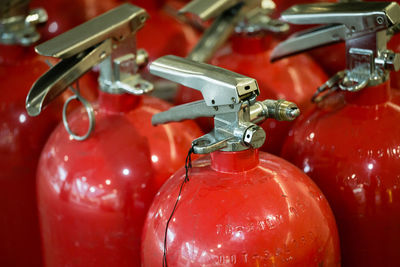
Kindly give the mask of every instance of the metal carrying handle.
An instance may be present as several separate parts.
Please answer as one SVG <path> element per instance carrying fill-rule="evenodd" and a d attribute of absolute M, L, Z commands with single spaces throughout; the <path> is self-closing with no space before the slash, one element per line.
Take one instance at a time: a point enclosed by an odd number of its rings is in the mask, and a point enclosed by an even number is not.
<path fill-rule="evenodd" d="M 259 89 L 256 80 L 240 74 L 215 66 L 171 55 L 167 55 L 152 62 L 150 66 L 150 73 L 185 86 L 201 91 L 207 106 L 213 106 L 230 105 L 239 103 L 241 99 L 253 94 L 259 95 Z"/>
<path fill-rule="evenodd" d="M 94 66 L 108 59 L 120 46 L 132 54 L 132 50 L 130 44 L 137 30 L 142 27 L 149 15 L 142 9 L 130 4 L 124 4 L 101 15 L 46 42 L 41 44 L 35 48 L 37 53 L 62 59 L 61 61 L 38 79 L 32 87 L 26 99 L 26 108 L 29 115 L 34 116 L 39 115 L 43 108 L 47 105 L 78 79 Z M 134 64 L 139 65 L 145 62 L 145 56 L 141 52 L 133 58 L 128 58 L 125 62 L 121 62 L 123 68 L 125 64 Z M 142 83 L 144 86 L 138 90 L 132 90 L 136 93 L 141 90 L 148 91 L 150 87 L 147 83 Z M 116 79 L 115 83 L 120 82 L 121 87 L 126 86 L 124 81 Z M 120 71 L 120 77 L 129 79 L 128 75 Z M 110 76 L 115 72 L 109 71 Z"/>
<path fill-rule="evenodd" d="M 343 24 L 354 32 L 366 31 L 371 30 L 375 31 L 380 29 L 387 28 L 389 24 L 394 24 L 399 20 L 398 17 L 400 10 L 399 6 L 394 2 L 340 2 L 338 3 L 319 3 L 295 5 L 286 10 L 281 14 L 281 18 L 286 21 L 293 24 L 299 24 L 303 25 L 308 24 Z"/>
<path fill-rule="evenodd" d="M 349 3 L 325 3 L 296 5 L 283 12 L 281 18 L 293 24 L 328 24 L 296 33 L 283 42 L 276 46 L 271 56 L 271 61 L 273 61 L 317 47 L 341 41 L 346 41 L 346 71 L 339 72 L 318 89 L 312 98 L 312 102 L 320 102 L 330 93 L 338 89 L 352 92 L 356 92 L 368 86 L 374 86 L 385 82 L 389 77 L 389 71 L 400 69 L 400 56 L 386 48 L 386 44 L 392 35 L 399 31 L 400 15 L 400 5 L 394 2 L 353 2 Z"/>
<path fill-rule="evenodd" d="M 214 54 L 229 37 L 230 37 L 242 15 L 243 9 L 243 5 L 239 4 L 228 10 L 224 12 L 216 18 L 212 24 L 203 34 L 201 38 L 196 45 L 189 54 L 187 58 L 200 62 L 206 62 L 211 59 Z"/>
<path fill-rule="evenodd" d="M 296 33 L 280 44 L 275 48 L 271 56 L 271 61 L 275 61 L 282 58 L 317 47 L 342 41 L 346 41 L 359 38 L 367 35 L 376 33 L 382 30 L 387 30 L 394 25 L 400 22 L 400 6 L 394 2 L 352 2 L 350 3 L 321 3 L 296 5 L 288 9 L 281 14 L 281 19 L 293 24 L 326 24 L 323 26 L 317 27 Z M 348 43 L 349 46 L 355 45 Z M 356 45 L 360 45 L 359 41 Z"/>

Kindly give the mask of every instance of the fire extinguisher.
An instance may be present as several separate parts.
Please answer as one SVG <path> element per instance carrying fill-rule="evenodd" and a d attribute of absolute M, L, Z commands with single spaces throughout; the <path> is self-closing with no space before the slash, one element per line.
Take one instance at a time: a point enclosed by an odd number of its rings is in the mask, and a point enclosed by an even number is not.
<path fill-rule="evenodd" d="M 37 28 L 38 24 L 45 23 L 48 14 L 42 9 L 29 9 L 30 0 L 4 0 L 0 5 L 0 79 L 2 87 L 0 98 L 0 215 L 0 266 L 42 266 L 41 250 L 38 218 L 37 214 L 35 176 L 41 150 L 54 127 L 59 121 L 59 115 L 54 113 L 52 109 L 57 107 L 61 103 L 60 98 L 48 108 L 40 118 L 29 117 L 24 107 L 25 97 L 32 83 L 44 72 L 48 69 L 45 58 L 35 54 L 33 50 L 33 44 L 41 40 Z"/>
<path fill-rule="evenodd" d="M 311 105 L 309 100 L 318 86 L 328 78 L 320 67 L 307 55 L 300 55 L 271 65 L 269 58 L 273 48 L 277 43 L 276 35 L 288 30 L 288 24 L 280 22 L 269 17 L 271 11 L 256 5 L 251 1 L 241 1 L 242 3 L 227 10 L 221 15 L 225 21 L 229 20 L 233 25 L 230 33 L 235 32 L 228 42 L 207 58 L 202 57 L 200 61 L 208 61 L 212 64 L 254 77 L 259 83 L 261 90 L 260 99 L 287 99 L 298 104 L 301 109 L 306 109 Z M 278 124 L 274 121 L 268 120 L 261 125 L 268 134 L 267 140 L 261 150 L 276 154 L 280 152 L 285 138 L 293 122 L 285 122 Z M 175 99 L 177 104 L 199 99 L 200 95 L 187 88 L 182 88 Z M 212 128 L 212 121 L 209 120 L 204 128 L 208 130 Z M 199 10 L 191 8 L 190 12 L 202 15 Z M 241 9 L 233 13 L 232 9 Z M 218 37 L 220 31 L 214 31 Z M 190 57 L 196 60 L 198 58 Z M 210 5 L 209 9 L 214 6 Z"/>
<path fill-rule="evenodd" d="M 167 181 L 156 196 L 147 216 L 142 239 L 142 266 L 250 266 L 340 266 L 339 242 L 334 218 L 327 201 L 312 181 L 298 169 L 284 160 L 264 152 L 258 152 L 266 137 L 264 130 L 255 124 L 269 118 L 280 120 L 292 120 L 299 114 L 299 110 L 295 104 L 282 100 L 272 100 L 256 101 L 259 91 L 256 80 L 218 67 L 174 56 L 165 56 L 153 62 L 150 66 L 150 72 L 164 78 L 201 91 L 204 99 L 179 106 L 153 116 L 152 123 L 156 125 L 204 116 L 214 116 L 215 125 L 213 131 L 193 141 L 188 157 L 186 168 L 182 168 Z M 190 154 L 210 154 L 191 163 Z"/>
<path fill-rule="evenodd" d="M 400 119 L 400 108 L 392 96 L 393 91 L 390 87 L 390 71 L 400 69 L 399 54 L 385 48 L 389 37 L 400 23 L 400 6 L 392 2 L 364 2 L 358 3 L 314 4 L 294 6 L 283 13 L 282 17 L 289 22 L 299 24 L 329 24 L 305 33 L 300 33 L 277 46 L 273 54 L 275 60 L 304 50 L 338 41 L 345 41 L 346 49 L 346 69 L 339 72 L 319 88 L 314 98 L 315 108 L 296 122 L 282 150 L 282 156 L 299 167 L 314 180 L 324 193 L 331 205 L 337 220 L 341 242 L 343 266 L 398 266 L 400 262 L 398 255 L 400 248 L 400 166 L 399 162 L 400 136 L 400 128 L 397 123 Z"/>
<path fill-rule="evenodd" d="M 170 107 L 167 103 L 149 96 L 141 96 L 153 89 L 152 84 L 141 78 L 138 72 L 139 67 L 145 64 L 147 56 L 144 51 L 136 51 L 135 35 L 138 30 L 143 27 L 148 15 L 143 9 L 129 4 L 124 4 L 65 33 L 36 47 L 36 51 L 43 55 L 60 58 L 62 60 L 35 82 L 27 98 L 26 107 L 29 114 L 35 116 L 59 94 L 93 66 L 100 63 L 99 94 L 98 103 L 93 106 L 75 90 L 76 94 L 67 100 L 63 110 L 63 121 L 50 136 L 42 153 L 37 172 L 37 185 L 39 214 L 45 261 L 46 266 L 140 266 L 139 252 L 141 231 L 147 210 L 156 191 L 167 177 L 184 163 L 184 154 L 192 139 L 202 134 L 193 123 L 177 124 L 166 127 L 154 127 L 150 124 L 151 116 Z M 84 107 L 67 116 L 67 105 L 75 99 L 81 101 Z"/>

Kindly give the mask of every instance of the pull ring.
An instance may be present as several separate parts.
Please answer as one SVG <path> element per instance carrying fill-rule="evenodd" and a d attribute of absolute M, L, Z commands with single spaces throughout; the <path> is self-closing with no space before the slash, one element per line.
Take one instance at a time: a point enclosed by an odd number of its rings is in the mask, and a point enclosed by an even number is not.
<path fill-rule="evenodd" d="M 351 81 L 346 77 L 338 83 L 338 85 L 340 88 L 340 89 L 352 92 L 356 92 L 362 89 L 367 86 L 369 82 L 369 78 L 366 78 L 359 82 L 353 82 Z"/>
<path fill-rule="evenodd" d="M 86 140 L 89 137 L 93 130 L 95 125 L 94 109 L 90 103 L 80 95 L 79 90 L 79 86 L 77 83 L 77 86 L 78 90 L 77 90 L 71 86 L 69 87 L 70 89 L 74 94 L 66 100 L 63 107 L 62 116 L 64 126 L 69 135 L 75 140 L 80 141 Z M 82 103 L 82 104 L 85 108 L 89 119 L 89 127 L 87 132 L 83 135 L 78 135 L 73 132 L 69 126 L 67 118 L 67 109 L 69 104 L 72 100 L 76 100 Z"/>
<path fill-rule="evenodd" d="M 79 80 L 76 82 L 77 88 L 76 90 L 73 86 L 69 86 L 69 88 L 73 93 L 75 95 L 73 95 L 67 99 L 63 106 L 62 117 L 63 123 L 65 128 L 68 133 L 74 140 L 81 141 L 85 140 L 89 137 L 93 130 L 95 125 L 95 121 L 94 112 L 92 105 L 84 98 L 81 96 L 80 91 L 79 84 Z M 88 115 L 89 121 L 89 127 L 87 133 L 84 135 L 80 136 L 72 132 L 72 131 L 69 126 L 67 118 L 67 109 L 70 102 L 75 99 L 81 102 L 85 108 Z M 54 66 L 53 65 L 50 61 L 46 60 L 46 63 L 50 68 Z"/>
<path fill-rule="evenodd" d="M 310 100 L 314 103 L 318 103 L 322 101 L 328 96 L 337 90 L 338 86 L 338 85 L 344 78 L 347 72 L 343 71 L 339 71 L 326 82 L 321 86 L 319 87 Z"/>

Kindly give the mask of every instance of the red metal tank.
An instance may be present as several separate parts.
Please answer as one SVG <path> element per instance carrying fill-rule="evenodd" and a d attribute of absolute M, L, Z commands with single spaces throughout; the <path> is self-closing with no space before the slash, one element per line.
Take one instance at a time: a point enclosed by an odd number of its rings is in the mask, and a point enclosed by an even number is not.
<path fill-rule="evenodd" d="M 46 23 L 39 28 L 42 38 L 42 42 L 51 39 L 60 34 L 69 30 L 86 21 L 86 7 L 84 1 L 78 0 L 32 0 L 30 5 L 34 8 L 41 7 L 47 11 L 48 15 L 48 19 Z"/>
<path fill-rule="evenodd" d="M 0 266 L 41 266 L 41 250 L 36 201 L 35 182 L 36 168 L 40 153 L 48 137 L 59 119 L 50 109 L 45 111 L 42 117 L 33 118 L 28 115 L 25 109 L 25 97 L 32 83 L 48 68 L 42 57 L 36 56 L 31 47 L 25 48 L 17 46 L 8 46 L 0 45 L 0 51 L 2 62 L 0 66 L 0 78 L 2 86 L 0 113 L 0 170 L 0 211 L 2 219 L 0 221 Z"/>
<path fill-rule="evenodd" d="M 400 109 L 398 103 L 398 90 L 391 89 L 389 75 L 391 71 L 400 68 L 399 62 L 390 66 L 389 60 L 397 56 L 394 52 L 386 49 L 388 39 L 388 30 L 400 21 L 400 16 L 393 16 L 393 22 L 382 23 L 382 27 L 369 27 L 368 33 L 358 29 L 350 29 L 340 24 L 344 18 L 352 18 L 350 23 L 361 22 L 360 28 L 366 27 L 365 20 L 372 12 L 380 15 L 385 20 L 393 10 L 400 10 L 400 6 L 393 3 L 343 3 L 324 5 L 305 5 L 294 8 L 287 13 L 286 19 L 290 21 L 302 15 L 313 13 L 320 23 L 335 24 L 335 26 L 328 26 L 320 32 L 314 29 L 311 36 L 302 35 L 300 40 L 292 39 L 284 42 L 278 46 L 274 54 L 278 58 L 294 52 L 312 48 L 317 43 L 311 42 L 308 47 L 304 44 L 299 50 L 296 41 L 305 44 L 308 38 L 328 43 L 332 40 L 324 34 L 329 27 L 339 27 L 353 33 L 340 38 L 346 42 L 346 69 L 333 77 L 320 87 L 325 95 L 314 98 L 318 105 L 296 122 L 282 150 L 282 156 L 298 166 L 316 182 L 328 199 L 337 220 L 342 250 L 342 265 L 347 266 L 400 266 L 398 255 L 400 248 L 400 198 L 400 166 L 399 162 L 400 130 L 396 123 L 400 118 Z M 312 17 L 306 17 L 298 22 L 314 23 Z M 369 57 L 362 57 L 360 52 L 369 53 Z M 381 55 L 386 56 L 379 62 Z M 338 31 L 339 36 L 344 31 Z M 293 47 L 285 51 L 288 46 Z M 292 12 L 296 10 L 305 12 Z"/>
<path fill-rule="evenodd" d="M 6 21 L 1 27 L 2 38 L 0 42 L 0 78 L 2 85 L 2 93 L 0 97 L 0 186 L 0 212 L 1 216 L 0 225 L 0 266 L 42 266 L 41 246 L 36 201 L 36 169 L 41 151 L 49 135 L 60 119 L 59 112 L 56 113 L 52 110 L 62 105 L 62 98 L 58 98 L 39 118 L 29 117 L 25 109 L 25 97 L 34 81 L 49 68 L 45 62 L 45 58 L 35 54 L 32 46 L 25 42 L 25 47 L 20 44 L 19 33 L 9 29 Z M 0 18 L 8 18 L 14 15 L 19 15 L 24 18 L 29 10 L 29 1 L 5 1 L 0 8 Z M 33 25 L 28 25 L 23 22 L 30 34 L 32 44 L 39 38 Z M 84 82 L 83 86 L 88 86 L 89 82 Z M 6 40 L 7 36 L 14 38 Z M 3 33 L 8 30 L 7 35 Z"/>
<path fill-rule="evenodd" d="M 194 140 L 185 165 L 168 180 L 157 194 L 147 216 L 142 238 L 142 266 L 283 266 L 340 266 L 339 242 L 334 218 L 327 201 L 312 181 L 297 168 L 284 160 L 264 152 L 258 152 L 266 137 L 263 129 L 255 124 L 270 118 L 285 120 L 292 120 L 299 115 L 299 108 L 289 101 L 279 100 L 254 101 L 260 91 L 255 79 L 217 67 L 187 59 L 171 56 L 165 56 L 152 63 L 149 72 L 201 91 L 205 101 L 198 101 L 175 107 L 152 117 L 152 124 L 159 124 L 204 116 L 214 117 L 215 125 L 213 131 Z M 210 154 L 191 163 L 190 154 Z"/>
<path fill-rule="evenodd" d="M 180 201 L 168 229 L 168 243 L 167 258 L 169 266 L 324 266 L 340 266 L 339 243 L 334 218 L 327 201 L 312 181 L 298 169 L 284 160 L 269 154 L 251 149 L 239 152 L 215 152 L 193 162 L 189 175 L 190 180 L 183 189 Z M 182 168 L 168 180 L 156 196 L 148 213 L 142 239 L 142 266 L 162 266 L 165 226 L 176 200 L 180 186 L 185 175 L 185 169 Z"/>
<path fill-rule="evenodd" d="M 400 167 L 399 160 L 400 128 L 396 126 L 400 118 L 400 107 L 390 100 L 390 92 L 389 81 L 385 84 L 365 89 L 357 93 L 339 93 L 331 96 L 313 110 L 297 121 L 290 135 L 283 148 L 282 156 L 292 162 L 300 168 L 316 182 L 328 199 L 336 216 L 341 240 L 343 265 L 348 266 L 396 266 L 400 264 L 398 256 L 400 231 L 400 200 Z"/>
<path fill-rule="evenodd" d="M 92 35 L 76 34 L 76 40 L 71 40 L 69 33 L 60 36 L 36 47 L 36 51 L 46 54 L 49 49 L 56 54 L 62 54 L 74 44 L 92 45 L 92 48 L 77 46 L 74 51 L 79 55 L 69 54 L 70 58 L 64 59 L 37 80 L 28 95 L 26 107 L 30 115 L 38 115 L 45 106 L 54 99 L 55 95 L 65 90 L 69 83 L 84 73 L 85 69 L 76 67 L 75 63 L 87 69 L 97 63 L 86 59 L 95 52 L 104 55 L 100 67 L 99 87 L 100 91 L 99 101 L 92 112 L 87 100 L 82 102 L 86 107 L 74 112 L 64 120 L 52 134 L 43 151 L 38 169 L 38 193 L 41 229 L 45 262 L 46 266 L 66 266 L 70 264 L 74 266 L 140 266 L 140 236 L 146 212 L 156 191 L 169 176 L 184 164 L 186 152 L 194 138 L 201 134 L 196 125 L 191 122 L 157 127 L 151 125 L 151 116 L 170 107 L 167 103 L 149 96 L 139 96 L 152 89 L 151 84 L 141 78 L 137 72 L 141 64 L 135 59 L 141 58 L 136 51 L 134 34 L 145 24 L 147 13 L 142 9 L 127 3 L 79 27 L 85 34 L 96 25 L 100 27 L 99 32 L 105 33 L 96 35 L 98 43 L 93 43 Z M 136 25 L 130 32 L 125 30 L 127 25 Z M 85 51 L 91 51 L 88 56 Z"/>
<path fill-rule="evenodd" d="M 41 117 L 30 117 L 25 110 L 25 97 L 31 86 L 38 77 L 50 68 L 45 62 L 45 58 L 35 54 L 32 47 L 6 46 L 0 44 L 0 78 L 2 85 L 0 116 L 0 140 L 0 166 L 1 170 L 0 179 L 1 186 L 0 197 L 0 212 L 2 216 L 0 223 L 0 266 L 41 266 L 41 250 L 36 201 L 36 169 L 41 151 L 51 132 L 60 120 L 60 108 L 70 93 L 66 92 L 44 111 Z M 93 81 L 92 77 L 82 79 L 81 88 L 87 88 Z M 89 99 L 94 99 L 89 90 L 83 95 Z"/>
<path fill-rule="evenodd" d="M 61 123 L 53 133 L 43 150 L 38 172 L 38 184 L 39 208 L 46 266 L 64 266 L 72 262 L 74 266 L 140 266 L 139 255 L 140 236 L 146 212 L 155 193 L 162 184 L 178 167 L 184 165 L 184 159 L 191 140 L 200 134 L 195 125 L 188 123 L 154 127 L 150 125 L 150 116 L 170 106 L 162 101 L 148 96 L 116 95 L 101 93 L 95 112 L 96 125 L 93 134 L 84 142 L 72 140 Z M 86 110 L 82 108 L 72 114 L 68 120 L 72 130 L 78 134 L 85 132 L 87 128 Z"/>
<path fill-rule="evenodd" d="M 270 63 L 270 56 L 273 47 L 277 44 L 277 40 L 271 35 L 260 37 L 254 36 L 236 35 L 231 38 L 231 41 L 218 50 L 210 62 L 215 65 L 240 73 L 254 77 L 257 80 L 260 87 L 260 94 L 259 99 L 263 100 L 268 98 L 277 99 L 286 99 L 294 102 L 300 106 L 301 110 L 307 109 L 311 104 L 310 100 L 315 90 L 328 78 L 317 64 L 308 55 L 298 55 L 273 64 Z M 282 122 L 277 124 L 276 121 L 268 120 L 261 125 L 267 133 L 267 140 L 261 150 L 276 154 L 279 154 L 284 141 L 293 122 Z M 176 104 L 187 103 L 201 98 L 201 94 L 197 91 L 182 87 L 178 92 L 175 101 Z M 212 120 L 208 119 L 202 119 L 197 121 L 204 131 L 212 130 Z"/>

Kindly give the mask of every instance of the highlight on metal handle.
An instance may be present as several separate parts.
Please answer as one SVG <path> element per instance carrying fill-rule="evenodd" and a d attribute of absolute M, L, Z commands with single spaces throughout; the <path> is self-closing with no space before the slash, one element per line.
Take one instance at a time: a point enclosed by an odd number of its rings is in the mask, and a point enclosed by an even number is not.
<path fill-rule="evenodd" d="M 74 90 L 73 89 L 74 94 L 66 100 L 63 107 L 62 116 L 64 126 L 69 135 L 75 140 L 80 141 L 86 140 L 89 137 L 93 130 L 95 125 L 94 109 L 90 103 L 80 95 L 78 91 Z M 83 135 L 78 135 L 73 132 L 70 127 L 68 123 L 67 116 L 67 109 L 69 104 L 72 100 L 76 100 L 82 103 L 82 104 L 85 108 L 88 116 L 89 124 L 88 131 Z"/>

